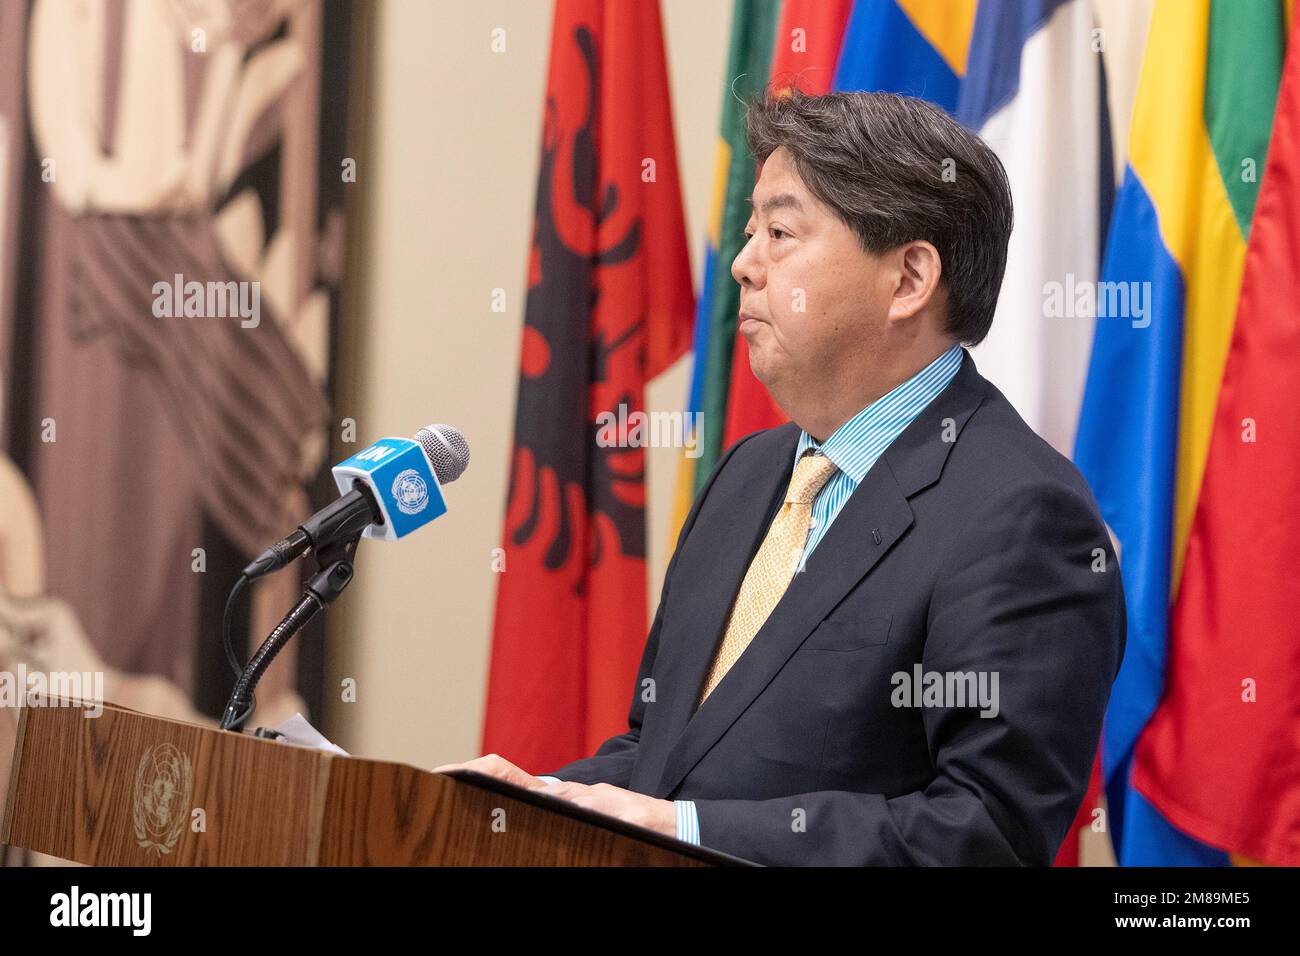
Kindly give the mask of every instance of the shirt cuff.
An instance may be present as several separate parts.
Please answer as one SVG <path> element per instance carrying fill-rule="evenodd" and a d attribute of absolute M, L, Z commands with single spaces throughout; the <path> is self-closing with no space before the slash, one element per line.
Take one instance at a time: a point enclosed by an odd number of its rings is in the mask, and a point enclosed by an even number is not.
<path fill-rule="evenodd" d="M 700 840 L 698 817 L 696 806 L 693 801 L 675 800 L 676 816 L 676 839 L 697 846 L 701 845 Z"/>
<path fill-rule="evenodd" d="M 547 783 L 556 783 L 561 782 L 560 779 L 554 776 L 546 775 L 536 775 L 538 779 L 545 781 Z"/>

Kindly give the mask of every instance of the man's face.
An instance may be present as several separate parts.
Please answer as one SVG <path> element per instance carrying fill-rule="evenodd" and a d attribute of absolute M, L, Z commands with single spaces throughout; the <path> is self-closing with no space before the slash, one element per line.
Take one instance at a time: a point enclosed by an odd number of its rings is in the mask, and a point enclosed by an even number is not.
<path fill-rule="evenodd" d="M 769 390 L 793 387 L 804 376 L 832 376 L 850 363 L 861 363 L 881 339 L 892 293 L 888 272 L 877 258 L 864 251 L 850 228 L 806 189 L 785 149 L 777 149 L 764 163 L 752 197 L 753 210 L 745 230 L 749 240 L 732 263 L 732 275 L 741 287 L 739 332 L 746 338 L 752 372 Z"/>

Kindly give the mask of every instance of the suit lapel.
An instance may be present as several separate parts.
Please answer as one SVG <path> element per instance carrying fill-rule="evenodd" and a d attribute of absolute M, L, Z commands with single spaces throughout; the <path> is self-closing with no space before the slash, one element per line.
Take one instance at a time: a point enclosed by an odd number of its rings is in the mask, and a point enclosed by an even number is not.
<path fill-rule="evenodd" d="M 692 580 L 684 599 L 690 606 L 686 619 L 699 623 L 663 676 L 673 690 L 667 739 L 675 739 L 654 795 L 668 796 L 769 683 L 810 633 L 911 527 L 914 515 L 907 499 L 937 481 L 950 451 L 967 419 L 983 400 L 988 384 L 977 372 L 968 352 L 955 378 L 897 438 L 854 491 L 808 561 L 743 654 L 696 712 L 694 705 L 747 567 L 767 530 L 772 510 L 754 508 L 755 498 L 770 503 L 787 487 L 799 430 L 792 425 L 778 460 L 754 463 L 764 473 L 741 486 L 754 489 L 754 497 L 737 495 L 724 503 L 719 528 L 735 530 L 716 554 L 717 563 L 705 580 Z"/>
<path fill-rule="evenodd" d="M 660 649 L 660 660 L 665 662 L 659 686 L 668 691 L 664 739 L 677 740 L 693 715 L 694 707 L 744 576 L 791 478 L 794 452 L 800 431 L 794 424 L 786 424 L 773 437 L 779 451 L 754 457 L 730 487 L 746 489 L 744 494 L 731 494 L 718 500 L 719 513 L 710 519 L 712 525 L 723 530 L 719 536 L 720 546 L 694 556 L 694 563 L 685 563 L 676 570 L 681 582 L 670 596 L 674 603 L 681 601 L 681 619 L 688 622 L 689 630 L 673 634 L 672 643 Z M 765 502 L 765 508 L 756 507 L 757 502 Z"/>

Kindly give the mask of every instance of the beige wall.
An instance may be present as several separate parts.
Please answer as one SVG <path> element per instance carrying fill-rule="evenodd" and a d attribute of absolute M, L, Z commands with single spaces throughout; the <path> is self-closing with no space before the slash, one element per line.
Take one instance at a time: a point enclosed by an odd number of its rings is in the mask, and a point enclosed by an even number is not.
<path fill-rule="evenodd" d="M 427 766 L 477 755 L 485 690 L 495 583 L 489 552 L 500 544 L 550 27 L 551 4 L 534 0 L 380 0 L 373 9 L 368 87 L 356 108 L 364 117 L 352 203 L 354 293 L 349 307 L 350 341 L 344 344 L 339 416 L 356 418 L 358 441 L 411 432 L 429 421 L 445 421 L 464 430 L 474 454 L 467 475 L 446 489 L 450 512 L 435 524 L 398 544 L 362 543 L 356 582 L 332 612 L 326 695 L 334 699 L 320 724 L 329 737 L 353 753 Z M 730 5 L 720 0 L 663 0 L 665 30 L 693 268 L 697 270 L 711 189 L 712 161 L 720 108 Z M 656 601 L 667 556 L 674 453 L 656 449 L 650 461 L 651 601 Z M 681 408 L 689 363 L 684 359 L 652 386 L 648 399 L 652 408 Z M 357 703 L 338 701 L 341 680 L 357 680 Z M 506 52 L 492 53 L 489 33 L 499 26 L 506 31 Z M 506 289 L 507 313 L 490 311 L 494 288 Z"/>

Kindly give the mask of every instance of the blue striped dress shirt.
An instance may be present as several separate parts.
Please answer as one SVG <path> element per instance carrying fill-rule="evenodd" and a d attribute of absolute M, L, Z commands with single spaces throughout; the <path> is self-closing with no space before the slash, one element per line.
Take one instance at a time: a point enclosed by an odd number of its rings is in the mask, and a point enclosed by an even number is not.
<path fill-rule="evenodd" d="M 814 498 L 812 524 L 798 570 L 803 571 L 809 556 L 828 531 L 829 527 L 870 469 L 898 436 L 950 382 L 960 367 L 964 354 L 960 345 L 954 345 L 916 375 L 858 412 L 820 444 L 805 431 L 799 436 L 791 469 L 808 449 L 829 457 L 838 469 Z M 697 811 L 693 800 L 675 800 L 677 839 L 696 845 L 701 843 Z M 558 778 L 542 776 L 548 783 Z"/>
<path fill-rule="evenodd" d="M 869 405 L 842 425 L 819 445 L 806 431 L 802 432 L 796 446 L 793 467 L 808 449 L 829 457 L 838 468 L 814 499 L 812 523 L 799 568 L 803 572 L 807 560 L 853 492 L 871 468 L 897 437 L 949 383 L 960 367 L 964 354 L 960 345 L 954 345 L 916 375 Z"/>

